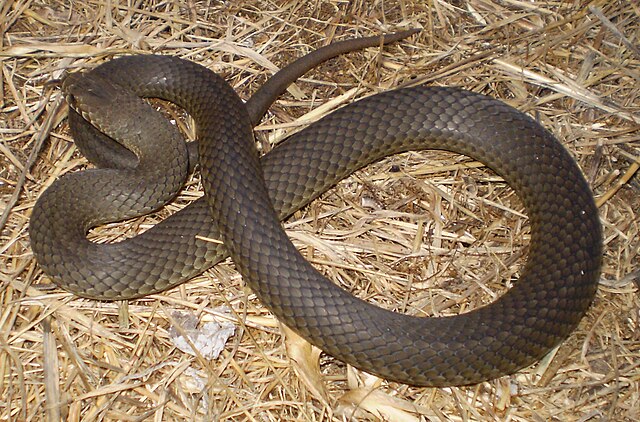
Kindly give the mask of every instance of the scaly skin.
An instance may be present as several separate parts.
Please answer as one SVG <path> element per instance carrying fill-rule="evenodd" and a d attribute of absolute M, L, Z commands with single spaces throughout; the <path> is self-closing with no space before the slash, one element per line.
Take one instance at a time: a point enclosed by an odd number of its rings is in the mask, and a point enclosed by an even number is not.
<path fill-rule="evenodd" d="M 113 138 L 130 135 L 124 146 L 139 148 L 140 166 L 130 160 L 123 170 L 97 170 L 63 177 L 41 196 L 34 208 L 30 230 L 34 253 L 45 272 L 60 286 L 79 295 L 99 299 L 119 299 L 139 297 L 178 285 L 230 254 L 247 284 L 280 320 L 331 355 L 368 372 L 408 384 L 436 386 L 471 384 L 514 372 L 540 358 L 572 332 L 588 308 L 596 292 L 601 256 L 601 229 L 592 194 L 577 165 L 560 143 L 531 118 L 496 100 L 456 88 L 416 87 L 385 92 L 356 102 L 329 115 L 293 136 L 260 160 L 253 141 L 252 127 L 281 88 L 246 106 L 222 79 L 194 63 L 163 56 L 133 56 L 115 59 L 82 76 L 69 78 L 63 85 L 72 107 Z M 419 318 L 389 312 L 358 299 L 323 277 L 300 255 L 281 228 L 280 221 L 356 170 L 389 154 L 426 148 L 456 151 L 481 161 L 505 178 L 524 202 L 532 227 L 530 253 L 518 283 L 493 304 L 455 317 Z M 157 207 L 155 199 L 174 195 L 156 192 L 160 187 L 133 178 L 131 172 L 117 177 L 118 171 L 150 173 L 153 178 L 178 180 L 185 172 L 145 163 L 155 155 L 144 150 L 158 142 L 157 116 L 145 125 L 142 117 L 123 124 L 131 114 L 143 116 L 145 107 L 135 96 L 164 98 L 184 108 L 196 122 L 205 197 L 136 238 L 110 245 L 96 245 L 86 240 L 86 229 L 101 222 L 131 214 L 129 207 L 134 199 L 144 198 L 145 209 Z M 163 145 L 165 162 L 181 162 L 186 153 L 178 147 L 175 158 Z M 195 235 L 222 239 L 225 246 L 197 240 Z M 119 159 L 108 160 L 107 166 L 116 166 Z M 92 130 L 81 126 L 77 133 L 88 133 Z"/>

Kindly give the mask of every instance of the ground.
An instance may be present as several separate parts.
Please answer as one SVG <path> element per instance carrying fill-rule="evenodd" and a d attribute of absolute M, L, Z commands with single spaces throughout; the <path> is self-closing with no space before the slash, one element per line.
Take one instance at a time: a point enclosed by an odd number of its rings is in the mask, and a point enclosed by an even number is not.
<path fill-rule="evenodd" d="M 0 63 L 2 67 L 0 113 L 0 287 L 0 371 L 3 420 L 314 420 L 637 420 L 640 416 L 639 276 L 640 258 L 640 186 L 637 175 L 640 164 L 640 52 L 638 48 L 640 6 L 634 1 L 399 0 L 395 1 L 244 1 L 132 2 L 8 0 L 0 5 Z M 576 331 L 560 347 L 538 363 L 511 376 L 469 387 L 418 388 L 376 379 L 314 350 L 280 325 L 244 284 L 229 260 L 178 288 L 129 303 L 116 303 L 79 299 L 52 284 L 33 258 L 28 235 L 29 216 L 36 199 L 58 176 L 88 166 L 73 144 L 66 122 L 66 107 L 54 79 L 125 54 L 156 52 L 190 59 L 220 73 L 245 100 L 275 71 L 311 50 L 338 40 L 383 33 L 417 27 L 422 32 L 398 44 L 355 52 L 326 62 L 303 77 L 277 101 L 255 131 L 263 153 L 302 127 L 352 100 L 400 86 L 422 84 L 459 87 L 496 97 L 539 120 L 572 153 L 594 191 L 604 230 L 604 255 L 598 296 Z M 368 300 L 397 311 L 422 315 L 452 315 L 489 303 L 517 280 L 531 234 L 523 207 L 508 185 L 478 162 L 450 153 L 427 151 L 390 157 L 355 174 L 285 222 L 285 229 L 306 257 L 332 280 Z M 184 313 L 202 323 L 225 319 L 235 324 L 235 332 L 217 359 L 193 356 L 176 348 L 172 338 Z M 203 194 L 196 173 L 175 202 L 153 216 L 94 229 L 90 237 L 97 241 L 116 240 L 137 234 Z M 192 127 L 179 110 L 168 109 L 189 137 Z"/>

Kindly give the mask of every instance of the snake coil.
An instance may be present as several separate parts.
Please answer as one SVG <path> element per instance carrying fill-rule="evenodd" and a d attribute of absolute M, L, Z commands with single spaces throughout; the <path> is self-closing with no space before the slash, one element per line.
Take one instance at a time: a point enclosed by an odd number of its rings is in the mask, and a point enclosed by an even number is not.
<path fill-rule="evenodd" d="M 139 297 L 173 287 L 212 266 L 229 254 L 246 282 L 276 317 L 314 344 L 344 362 L 386 378 L 410 384 L 436 386 L 470 384 L 508 374 L 536 361 L 573 331 L 595 297 L 601 254 L 601 229 L 591 192 L 578 166 L 559 142 L 531 118 L 499 101 L 457 88 L 418 87 L 392 90 L 357 101 L 334 112 L 291 137 L 260 160 L 253 141 L 252 128 L 276 96 L 311 63 L 351 49 L 379 43 L 378 37 L 345 42 L 299 67 L 288 67 L 245 105 L 224 80 L 197 64 L 166 56 L 130 56 L 112 60 L 87 73 L 70 75 L 62 84 L 72 109 L 69 118 L 75 139 L 90 159 L 103 168 L 63 176 L 41 195 L 33 211 L 30 228 L 33 251 L 43 270 L 60 286 L 80 296 L 108 300 Z M 494 303 L 456 317 L 420 318 L 392 313 L 356 298 L 320 275 L 291 244 L 279 222 L 354 171 L 389 154 L 426 148 L 454 151 L 481 161 L 505 179 L 524 202 L 532 227 L 530 252 L 518 283 Z M 174 143 L 175 130 L 137 97 L 160 97 L 181 106 L 195 119 L 205 197 L 137 237 L 113 244 L 96 245 L 85 238 L 89 227 L 154 210 L 177 193 L 187 173 L 188 151 L 182 142 Z M 219 238 L 225 245 L 206 242 L 200 238 Z M 399 39 L 410 33 L 402 33 L 383 41 Z M 133 204 L 141 204 L 142 210 L 131 211 Z"/>

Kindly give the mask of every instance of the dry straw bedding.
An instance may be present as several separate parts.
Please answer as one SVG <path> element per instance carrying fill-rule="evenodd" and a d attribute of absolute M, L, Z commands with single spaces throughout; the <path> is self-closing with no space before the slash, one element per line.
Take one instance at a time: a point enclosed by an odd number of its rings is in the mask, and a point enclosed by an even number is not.
<path fill-rule="evenodd" d="M 0 312 L 0 419 L 5 420 L 320 420 L 636 420 L 640 418 L 639 231 L 640 100 L 640 4 L 636 1 L 441 0 L 315 1 L 254 0 L 240 1 L 52 1 L 6 0 L 0 4 L 0 85 L 0 203 L 1 219 Z M 190 282 L 163 294 L 127 303 L 105 303 L 78 299 L 51 285 L 32 258 L 27 231 L 30 212 L 37 196 L 59 176 L 88 166 L 70 140 L 59 90 L 47 83 L 67 71 L 91 67 L 120 54 L 152 52 L 189 58 L 222 74 L 245 99 L 274 71 L 307 52 L 335 40 L 380 33 L 408 27 L 422 28 L 421 34 L 396 45 L 353 53 L 324 64 L 306 75 L 277 102 L 255 132 L 263 152 L 297 129 L 353 99 L 407 84 L 455 85 L 496 97 L 535 117 L 555 134 L 576 158 L 595 192 L 603 222 L 605 251 L 600 289 L 594 304 L 576 332 L 559 348 L 541 362 L 514 375 L 467 388 L 425 389 L 386 382 L 358 372 L 309 348 L 282 328 L 244 285 L 229 261 Z M 471 159 L 446 153 L 423 152 L 394 156 L 357 173 L 285 223 L 293 240 L 318 268 L 338 283 L 375 303 L 403 312 L 432 315 L 455 314 L 491 301 L 516 278 L 529 241 L 529 227 L 518 199 L 499 178 Z M 236 331 L 217 360 L 185 354 L 172 345 L 170 331 L 179 325 L 178 313 L 194 315 L 201 323 L 225 317 L 236 325 Z M 94 230 L 91 235 L 97 242 L 133 236 L 202 194 L 196 174 L 175 203 L 155 215 Z M 190 135 L 191 127 L 178 110 L 167 111 Z"/>

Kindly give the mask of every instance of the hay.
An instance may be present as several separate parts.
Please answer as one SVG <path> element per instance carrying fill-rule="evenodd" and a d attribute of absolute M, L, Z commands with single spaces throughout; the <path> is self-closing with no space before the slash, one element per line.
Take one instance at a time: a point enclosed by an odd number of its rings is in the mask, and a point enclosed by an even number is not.
<path fill-rule="evenodd" d="M 378 2 L 342 1 L 127 2 L 91 0 L 68 2 L 9 0 L 0 4 L 1 113 L 0 124 L 1 289 L 0 408 L 1 420 L 308 420 L 636 420 L 640 418 L 640 351 L 639 340 L 640 236 L 638 168 L 640 164 L 639 14 L 638 2 L 619 1 L 563 2 L 504 0 L 405 0 Z M 243 284 L 229 261 L 173 291 L 125 304 L 81 300 L 51 286 L 33 259 L 26 230 L 35 198 L 59 176 L 86 166 L 69 137 L 59 91 L 46 83 L 64 71 L 90 67 L 119 54 L 151 51 L 189 58 L 221 73 L 245 99 L 276 69 L 314 48 L 336 40 L 408 27 L 421 27 L 423 32 L 404 43 L 342 56 L 310 72 L 282 97 L 257 129 L 260 146 L 265 151 L 290 132 L 347 101 L 401 85 L 419 83 L 460 86 L 499 98 L 532 115 L 557 135 L 579 162 L 598 198 L 604 228 L 605 248 L 601 285 L 595 303 L 574 334 L 543 361 L 512 376 L 466 388 L 424 389 L 377 380 L 314 351 L 284 330 Z M 379 305 L 409 313 L 454 314 L 493 300 L 517 274 L 528 244 L 529 229 L 520 204 L 506 184 L 477 163 L 452 154 L 428 152 L 394 156 L 358 173 L 293 217 L 285 227 L 312 263 L 338 283 Z M 172 346 L 170 332 L 176 311 L 189 311 L 203 323 L 214 319 L 232 320 L 238 328 L 220 357 L 214 360 L 184 354 Z M 174 205 L 151 217 L 94 230 L 95 239 L 115 239 L 137 233 L 200 195 L 196 177 Z"/>

